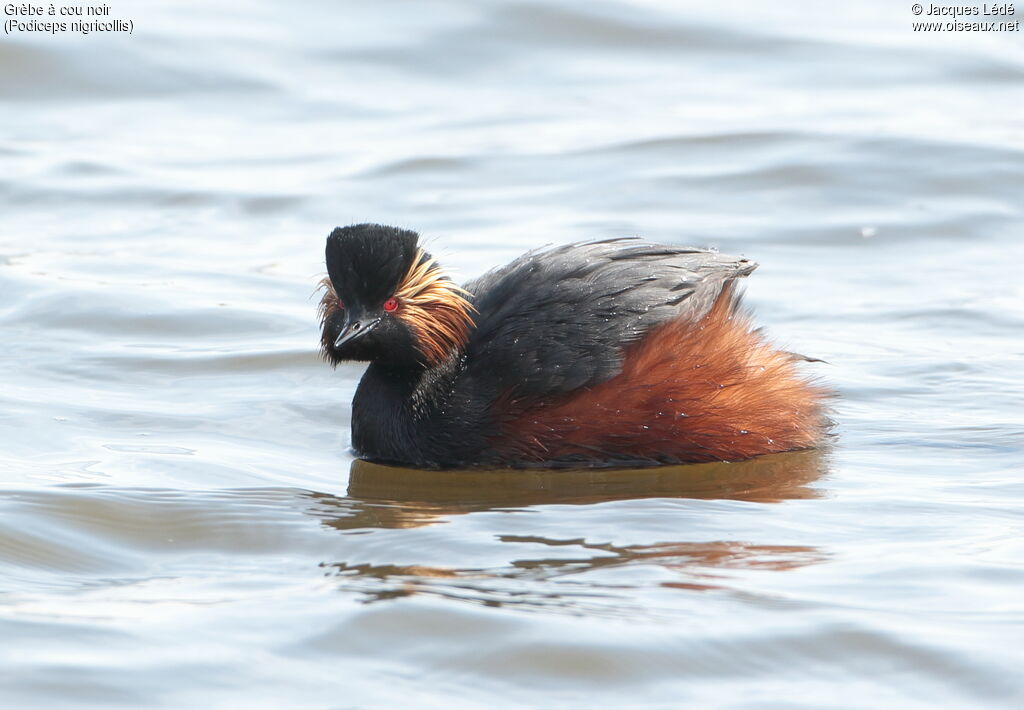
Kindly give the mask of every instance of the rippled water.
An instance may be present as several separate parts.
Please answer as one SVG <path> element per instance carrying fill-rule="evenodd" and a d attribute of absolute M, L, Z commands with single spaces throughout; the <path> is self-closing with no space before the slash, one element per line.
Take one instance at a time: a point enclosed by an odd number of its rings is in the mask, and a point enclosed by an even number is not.
<path fill-rule="evenodd" d="M 1024 702 L 1024 452 L 1022 232 L 1024 181 L 1024 34 L 912 33 L 909 3 L 594 2 L 455 2 L 305 3 L 118 2 L 111 14 L 135 21 L 133 35 L 0 36 L 0 613 L 0 704 L 4 707 L 807 707 L 1020 707 Z M 449 474 L 396 471 L 353 462 L 348 449 L 349 402 L 361 368 L 331 369 L 317 359 L 315 297 L 324 237 L 333 226 L 370 219 L 420 230 L 443 261 L 466 279 L 542 243 L 636 234 L 664 242 L 715 246 L 762 262 L 747 284 L 749 301 L 780 344 L 828 360 L 814 370 L 838 390 L 836 439 L 828 451 L 753 462 L 616 473 Z"/>

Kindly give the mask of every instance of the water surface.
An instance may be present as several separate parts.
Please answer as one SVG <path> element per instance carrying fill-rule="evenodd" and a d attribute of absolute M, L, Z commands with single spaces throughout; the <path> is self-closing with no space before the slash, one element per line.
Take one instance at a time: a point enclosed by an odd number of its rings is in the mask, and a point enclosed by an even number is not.
<path fill-rule="evenodd" d="M 1024 700 L 1024 482 L 1022 220 L 1024 185 L 1024 55 L 1020 34 L 914 34 L 908 7 L 870 0 L 847 7 L 821 3 L 475 2 L 329 3 L 120 2 L 112 12 L 135 20 L 133 35 L 0 37 L 0 600 L 0 705 L 7 707 L 651 707 L 1020 707 Z M 622 473 L 496 475 L 400 472 L 353 462 L 348 450 L 350 401 L 361 367 L 331 369 L 318 359 L 315 285 L 322 272 L 323 237 L 335 226 L 369 219 L 420 230 L 443 262 L 466 279 L 540 244 L 630 235 L 739 253 L 763 264 L 748 280 L 748 301 L 779 344 L 828 361 L 812 370 L 838 390 L 836 439 L 828 450 L 744 464 Z"/>

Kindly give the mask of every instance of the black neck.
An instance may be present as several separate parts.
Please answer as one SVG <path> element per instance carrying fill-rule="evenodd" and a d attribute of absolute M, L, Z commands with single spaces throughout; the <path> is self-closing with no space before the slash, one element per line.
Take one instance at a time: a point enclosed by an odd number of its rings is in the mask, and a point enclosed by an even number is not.
<path fill-rule="evenodd" d="M 378 360 L 371 363 L 362 377 L 353 401 L 352 420 L 352 443 L 358 454 L 385 461 L 391 459 L 402 460 L 401 454 L 409 449 L 414 439 L 412 410 L 414 393 L 424 374 L 424 366 L 417 364 L 396 364 Z"/>

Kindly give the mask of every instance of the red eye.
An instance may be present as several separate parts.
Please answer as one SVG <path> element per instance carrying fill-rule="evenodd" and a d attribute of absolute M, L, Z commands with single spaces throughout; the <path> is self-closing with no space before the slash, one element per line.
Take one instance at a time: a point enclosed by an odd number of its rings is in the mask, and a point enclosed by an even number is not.
<path fill-rule="evenodd" d="M 394 298 L 389 298 L 384 302 L 383 306 L 384 310 L 388 312 L 392 312 L 396 310 L 398 306 L 398 301 Z"/>

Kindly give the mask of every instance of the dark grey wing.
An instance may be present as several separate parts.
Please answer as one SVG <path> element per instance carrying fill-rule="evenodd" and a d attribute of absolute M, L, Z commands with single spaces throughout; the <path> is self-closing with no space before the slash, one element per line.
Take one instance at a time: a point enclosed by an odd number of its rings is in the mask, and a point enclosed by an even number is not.
<path fill-rule="evenodd" d="M 708 311 L 729 280 L 749 274 L 758 265 L 749 260 L 691 248 L 649 244 L 632 238 L 572 244 L 530 253 L 465 285 L 477 307 L 476 324 L 466 348 L 466 375 L 477 382 L 489 381 L 498 392 L 511 388 L 521 395 L 552 395 L 603 382 L 620 371 L 625 346 L 640 339 L 652 327 L 678 317 L 698 319 Z"/>

